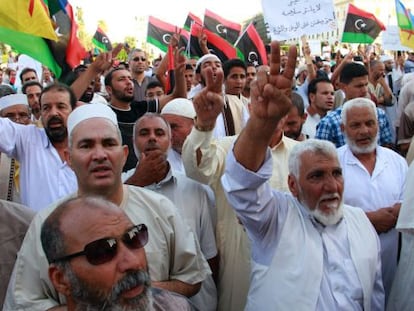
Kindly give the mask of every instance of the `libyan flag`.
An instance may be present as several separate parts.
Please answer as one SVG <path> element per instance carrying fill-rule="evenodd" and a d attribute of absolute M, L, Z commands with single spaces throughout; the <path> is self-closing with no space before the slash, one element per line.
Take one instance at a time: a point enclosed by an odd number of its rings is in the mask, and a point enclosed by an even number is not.
<path fill-rule="evenodd" d="M 184 29 L 188 31 L 192 30 L 191 29 L 191 25 L 194 23 L 195 23 L 201 26 L 203 25 L 203 23 L 201 19 L 195 15 L 193 13 L 189 12 L 184 24 Z"/>
<path fill-rule="evenodd" d="M 240 34 L 241 29 L 241 25 L 237 23 L 227 20 L 220 16 L 207 9 L 206 8 L 204 19 L 204 27 L 208 30 L 218 35 L 224 39 L 232 44 L 234 44 L 238 38 Z"/>
<path fill-rule="evenodd" d="M 211 53 L 216 55 L 223 62 L 229 59 L 236 58 L 236 50 L 233 45 L 214 33 L 213 33 L 206 29 L 204 29 L 199 25 L 194 23 L 192 26 L 190 36 L 190 51 L 191 57 L 200 57 L 204 55 L 199 44 L 198 38 L 200 34 L 204 32 L 207 36 L 207 46 L 210 52 Z"/>
<path fill-rule="evenodd" d="M 255 66 L 263 65 L 267 65 L 267 55 L 266 51 L 265 46 L 260 36 L 252 23 L 250 23 L 238 40 L 235 45 L 239 58 L 246 62 L 251 63 Z"/>
<path fill-rule="evenodd" d="M 100 50 L 106 52 L 112 50 L 112 45 L 109 39 L 102 29 L 99 26 L 96 31 L 92 40 L 92 43 Z"/>
<path fill-rule="evenodd" d="M 149 16 L 148 25 L 147 38 L 147 42 L 150 43 L 160 49 L 161 51 L 166 52 L 168 51 L 168 46 L 172 37 L 175 33 L 179 33 L 180 35 L 179 47 L 187 46 L 189 36 L 188 32 L 178 27 L 160 20 L 152 16 Z"/>
<path fill-rule="evenodd" d="M 385 27 L 382 22 L 377 19 L 373 14 L 360 9 L 349 3 L 348 12 L 346 18 L 343 35 L 342 38 L 342 42 L 355 43 L 361 43 L 370 44 L 374 42 L 374 41 L 382 30 L 385 30 Z"/>

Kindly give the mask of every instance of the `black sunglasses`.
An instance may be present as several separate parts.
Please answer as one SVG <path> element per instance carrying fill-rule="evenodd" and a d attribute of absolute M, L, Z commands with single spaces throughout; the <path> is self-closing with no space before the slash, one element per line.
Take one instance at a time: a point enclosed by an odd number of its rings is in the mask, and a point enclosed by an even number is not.
<path fill-rule="evenodd" d="M 57 258 L 50 261 L 50 263 L 54 263 L 69 260 L 76 257 L 84 255 L 90 264 L 94 265 L 98 265 L 106 263 L 112 260 L 116 256 L 118 248 L 117 247 L 118 239 L 112 237 L 108 237 L 94 241 L 89 243 L 85 246 L 83 251 Z M 138 249 L 143 247 L 147 244 L 148 240 L 148 232 L 147 228 L 145 224 L 140 224 L 134 226 L 124 233 L 121 239 L 124 244 L 130 249 Z"/>
<path fill-rule="evenodd" d="M 136 62 L 141 61 L 146 61 L 146 58 L 142 57 L 136 57 L 132 59 L 132 60 Z"/>

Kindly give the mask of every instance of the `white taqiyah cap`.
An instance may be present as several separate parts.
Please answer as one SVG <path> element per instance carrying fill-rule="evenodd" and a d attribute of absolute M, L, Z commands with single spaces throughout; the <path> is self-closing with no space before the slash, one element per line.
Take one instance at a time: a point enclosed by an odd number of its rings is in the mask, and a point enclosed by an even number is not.
<path fill-rule="evenodd" d="M 200 66 L 206 61 L 208 60 L 212 60 L 221 62 L 217 55 L 213 54 L 205 54 L 197 61 L 195 70 L 197 71 L 199 67 Z"/>
<path fill-rule="evenodd" d="M 110 120 L 114 125 L 118 127 L 117 117 L 113 110 L 107 105 L 99 103 L 94 104 L 88 104 L 82 105 L 75 109 L 69 116 L 67 121 L 68 135 L 70 136 L 74 128 L 81 122 L 88 119 L 95 118 L 104 118 Z"/>
<path fill-rule="evenodd" d="M 184 98 L 176 98 L 167 103 L 164 107 L 161 112 L 161 115 L 167 114 L 171 114 L 186 117 L 192 119 L 196 116 L 196 114 L 192 101 L 189 100 Z"/>
<path fill-rule="evenodd" d="M 7 95 L 0 98 L 0 111 L 7 108 L 12 106 L 21 104 L 29 106 L 28 105 L 27 96 L 24 94 L 10 94 L 12 95 Z"/>
<path fill-rule="evenodd" d="M 389 61 L 393 61 L 393 58 L 388 55 L 381 55 L 380 57 L 380 61 L 383 62 Z"/>

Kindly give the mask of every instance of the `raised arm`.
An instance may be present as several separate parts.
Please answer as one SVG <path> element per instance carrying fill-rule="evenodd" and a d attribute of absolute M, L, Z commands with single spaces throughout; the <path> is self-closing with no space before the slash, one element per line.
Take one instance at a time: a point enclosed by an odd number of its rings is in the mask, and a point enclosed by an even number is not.
<path fill-rule="evenodd" d="M 187 98 L 186 84 L 184 74 L 185 65 L 186 59 L 182 52 L 184 48 L 175 48 L 174 55 L 174 71 L 175 83 L 173 91 L 170 95 L 162 96 L 159 100 L 160 110 L 171 100 L 177 98 Z"/>
<path fill-rule="evenodd" d="M 289 47 L 288 62 L 282 75 L 280 72 L 280 47 L 278 42 L 274 41 L 271 45 L 270 72 L 260 70 L 257 75 L 257 80 L 252 82 L 251 87 L 251 113 L 249 121 L 236 142 L 234 148 L 234 154 L 237 161 L 246 168 L 252 171 L 257 171 L 263 163 L 268 145 L 278 123 L 289 111 L 291 104 L 290 96 L 291 92 L 291 82 L 294 74 L 297 52 L 294 46 Z"/>
<path fill-rule="evenodd" d="M 71 88 L 74 92 L 78 100 L 85 91 L 91 82 L 99 74 L 105 71 L 111 67 L 114 59 L 122 49 L 124 45 L 119 44 L 111 51 L 99 54 L 93 63 L 89 66 L 85 72 L 84 72 L 72 83 Z"/>

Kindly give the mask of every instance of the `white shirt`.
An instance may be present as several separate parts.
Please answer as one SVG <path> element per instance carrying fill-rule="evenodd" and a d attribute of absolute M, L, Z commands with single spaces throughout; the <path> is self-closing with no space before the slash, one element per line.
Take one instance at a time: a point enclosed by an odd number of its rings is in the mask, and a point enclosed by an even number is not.
<path fill-rule="evenodd" d="M 168 162 L 169 162 L 171 167 L 174 171 L 179 172 L 185 174 L 185 171 L 182 159 L 180 154 L 173 149 L 171 147 L 168 151 L 167 158 Z"/>
<path fill-rule="evenodd" d="M 405 159 L 390 149 L 378 146 L 376 150 L 376 161 L 374 170 L 371 176 L 366 169 L 350 150 L 347 144 L 337 149 L 340 163 L 343 170 L 344 184 L 344 203 L 361 208 L 366 212 L 375 211 L 381 208 L 393 206 L 396 203 L 402 202 L 406 175 L 408 168 Z M 397 266 L 398 240 L 397 230 L 393 229 L 388 232 L 380 234 L 383 282 L 386 295 L 388 297 Z"/>
<path fill-rule="evenodd" d="M 20 192 L 22 204 L 26 205 L 34 210 L 38 211 L 48 206 L 59 199 L 77 190 L 77 181 L 74 173 L 67 163 L 62 161 L 58 153 L 49 140 L 43 128 L 39 128 L 34 125 L 23 125 L 15 123 L 6 118 L 0 118 L 0 152 L 3 152 L 9 156 L 18 160 L 20 164 Z"/>
<path fill-rule="evenodd" d="M 310 138 L 315 138 L 316 132 L 316 128 L 321 118 L 319 114 L 317 113 L 316 113 L 312 115 L 306 110 L 307 116 L 302 128 L 302 133 L 306 135 Z"/>
<path fill-rule="evenodd" d="M 368 310 L 383 310 L 383 291 L 381 280 L 378 239 L 368 220 L 364 214 L 349 206 L 344 206 L 344 218 L 336 225 L 324 227 L 318 224 L 300 203 L 289 194 L 272 190 L 266 181 L 270 178 L 272 170 L 270 150 L 268 149 L 265 162 L 257 172 L 247 170 L 236 162 L 233 151 L 228 155 L 225 174 L 222 178 L 222 183 L 229 201 L 244 225 L 251 241 L 252 257 L 252 278 L 246 310 L 278 310 L 277 305 L 296 310 L 362 310 L 368 306 L 372 307 Z M 364 243 L 355 244 L 359 239 L 358 233 L 353 232 L 349 228 L 357 228 L 364 231 Z M 298 289 L 287 293 L 282 291 L 293 288 Z M 362 280 L 371 280 L 364 287 Z M 354 253 L 363 249 L 366 253 Z M 365 293 L 373 293 L 364 299 Z M 274 284 L 273 288 L 269 283 Z"/>

